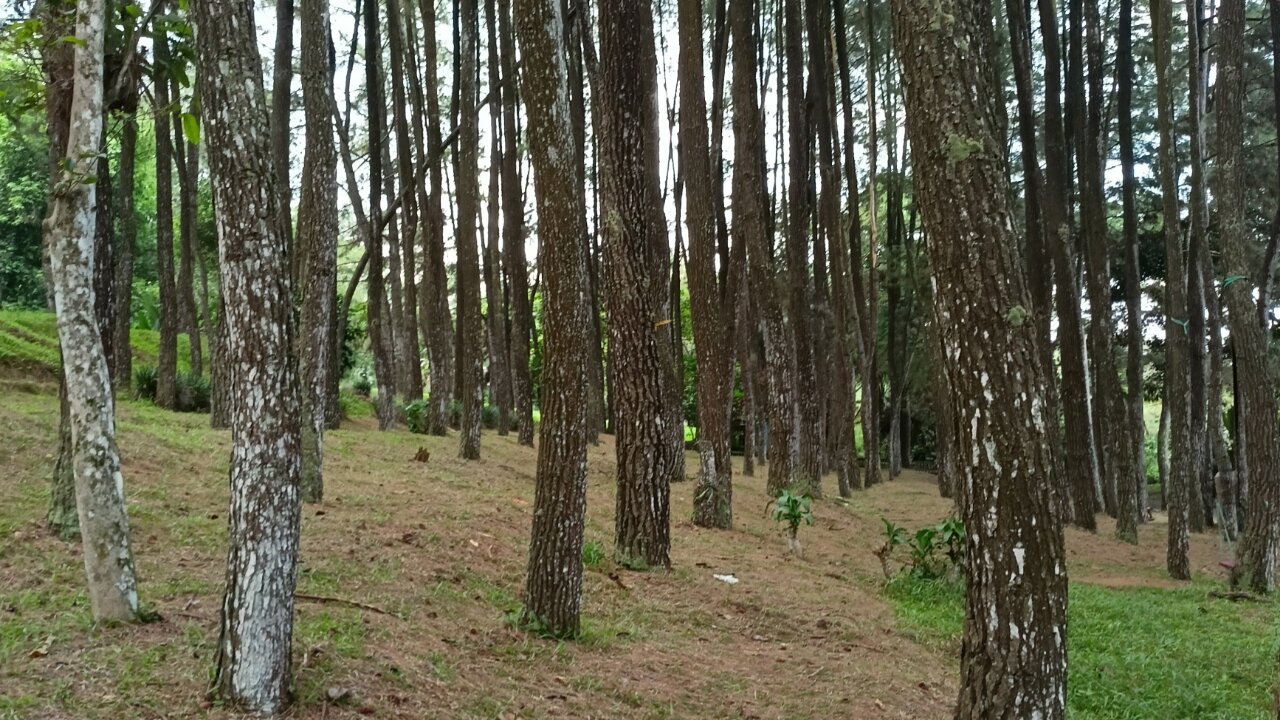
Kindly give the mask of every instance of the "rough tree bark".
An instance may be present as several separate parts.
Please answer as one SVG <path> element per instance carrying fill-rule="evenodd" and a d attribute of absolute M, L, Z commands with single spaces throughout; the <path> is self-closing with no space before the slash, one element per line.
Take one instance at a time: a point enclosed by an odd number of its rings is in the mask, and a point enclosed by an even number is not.
<path fill-rule="evenodd" d="M 700 0 L 681 0 L 678 6 L 680 86 L 680 141 L 688 204 L 688 265 L 690 308 L 698 370 L 696 382 L 698 417 L 699 477 L 694 499 L 694 524 L 704 527 L 728 528 L 732 526 L 732 470 L 730 444 L 733 374 L 733 347 L 736 299 L 730 287 L 721 287 L 716 270 L 716 223 L 704 87 L 702 7 Z"/>
<path fill-rule="evenodd" d="M 276 176 L 277 209 L 281 236 L 285 239 L 295 280 L 299 277 L 298 266 L 300 255 L 293 246 L 291 203 L 292 199 L 290 180 L 290 152 L 291 132 L 290 119 L 293 70 L 295 0 L 275 0 L 275 39 L 270 107 L 271 137 L 271 150 Z"/>
<path fill-rule="evenodd" d="M 214 689 L 220 696 L 257 714 L 270 715 L 281 713 L 290 700 L 292 680 L 291 648 L 300 520 L 300 431 L 299 392 L 292 323 L 290 267 L 278 220 L 276 176 L 273 167 L 266 100 L 251 0 L 196 0 L 191 2 L 195 31 L 198 90 L 203 101 L 205 136 L 216 208 L 222 297 L 239 299 L 225 304 L 226 344 L 219 360 L 230 368 L 232 442 L 227 570 Z"/>
<path fill-rule="evenodd" d="M 1217 118 L 1217 147 L 1213 189 L 1217 223 L 1223 251 L 1224 292 L 1237 372 L 1244 381 L 1238 385 L 1236 398 L 1240 422 L 1248 439 L 1248 491 L 1246 520 L 1233 579 L 1262 594 L 1275 590 L 1277 550 L 1280 545 L 1280 428 L 1277 424 L 1277 404 L 1268 361 L 1268 337 L 1258 319 L 1253 290 L 1255 264 L 1250 261 L 1249 237 L 1245 223 L 1244 172 L 1242 161 L 1244 141 L 1244 119 L 1245 0 L 1221 0 L 1218 12 L 1219 23 L 1215 45 L 1218 54 L 1215 111 Z"/>
<path fill-rule="evenodd" d="M 620 563 L 633 568 L 669 566 L 669 481 L 678 458 L 670 439 L 668 402 L 674 381 L 667 335 L 661 332 L 668 320 L 663 295 L 667 246 L 665 225 L 657 223 L 661 197 L 656 175 L 657 149 L 649 126 L 657 121 L 653 20 L 648 4 L 608 2 L 600 5 L 600 88 L 598 134 L 601 152 L 604 229 L 604 268 L 617 443 L 617 500 L 615 555 Z"/>
<path fill-rule="evenodd" d="M 504 147 L 502 160 L 503 258 L 509 285 L 510 313 L 510 346 L 514 407 L 517 423 L 518 443 L 532 447 L 534 434 L 532 384 L 529 365 L 532 312 L 528 286 L 528 268 L 524 244 L 524 199 L 520 177 L 515 42 L 511 17 L 511 0 L 499 0 L 499 28 L 501 61 L 503 65 L 502 120 Z"/>
<path fill-rule="evenodd" d="M 132 348 L 130 334 L 132 316 L 131 309 L 134 257 L 134 248 L 137 236 L 137 226 L 134 196 L 136 185 L 136 168 L 138 129 L 136 114 L 137 93 L 135 89 L 133 96 L 134 109 L 123 116 L 118 171 L 118 204 L 119 232 L 113 257 L 115 265 L 113 273 L 114 289 L 116 300 L 116 319 L 113 325 L 115 336 L 113 342 L 115 353 L 112 369 L 113 387 L 116 391 L 128 391 L 132 383 Z"/>
<path fill-rule="evenodd" d="M 1134 0 L 1120 0 L 1120 26 L 1117 41 L 1116 71 L 1118 78 L 1117 120 L 1122 171 L 1122 214 L 1124 258 L 1124 286 L 1127 318 L 1126 335 L 1127 343 L 1126 378 L 1130 428 L 1135 466 L 1138 470 L 1136 491 L 1139 523 L 1145 521 L 1148 514 L 1148 504 L 1145 465 L 1145 437 L 1143 365 L 1144 343 L 1141 301 L 1142 297 L 1137 208 L 1132 103 L 1134 77 L 1133 34 Z"/>
<path fill-rule="evenodd" d="M 179 330 L 187 334 L 189 342 L 189 366 L 191 374 L 196 377 L 203 375 L 203 356 L 194 287 L 194 270 L 195 264 L 198 192 L 197 179 L 198 148 L 187 141 L 180 123 L 174 123 L 173 158 L 178 171 L 179 203 L 179 225 L 178 248 L 179 252 L 177 292 Z M 177 103 L 180 98 L 179 85 L 174 78 L 171 98 Z"/>
<path fill-rule="evenodd" d="M 1185 327 L 1188 308 L 1186 294 L 1186 268 L 1179 225 L 1178 194 L 1176 176 L 1172 69 L 1172 0 L 1151 0 L 1157 86 L 1157 101 L 1159 136 L 1158 164 L 1163 200 L 1162 205 L 1165 264 L 1166 383 L 1164 400 L 1169 410 L 1168 428 L 1170 451 L 1168 486 L 1164 489 L 1166 509 L 1169 518 L 1167 558 L 1167 570 L 1174 579 L 1190 579 L 1188 524 L 1189 518 L 1187 489 L 1193 475 L 1190 452 L 1188 339 Z"/>
<path fill-rule="evenodd" d="M 388 430 L 394 425 L 397 413 L 395 400 L 396 386 L 394 351 L 389 324 L 395 320 L 386 316 L 387 296 L 385 280 L 382 227 L 380 223 L 384 165 L 382 148 L 386 123 L 381 72 L 381 56 L 378 3 L 369 0 L 364 7 L 366 93 L 368 104 L 368 131 L 369 201 L 366 244 L 369 255 L 368 301 L 367 306 L 368 334 L 374 357 L 374 367 L 378 393 L 376 411 L 380 430 Z"/>
<path fill-rule="evenodd" d="M 94 262 L 96 185 L 94 181 L 102 134 L 105 14 L 102 0 L 81 0 L 77 3 L 69 123 L 60 179 L 52 190 L 49 226 L 53 234 L 48 248 L 69 413 L 76 504 L 92 613 L 95 621 L 130 622 L 137 620 L 139 608 L 120 461 L 115 438 L 115 417 L 109 370 L 95 313 Z"/>
<path fill-rule="evenodd" d="M 502 263 L 501 247 L 503 240 L 501 206 L 503 155 L 502 133 L 500 129 L 505 90 L 500 69 L 498 42 L 498 24 L 495 0 L 486 0 L 484 13 L 487 31 L 490 137 L 489 193 L 486 199 L 488 207 L 488 241 L 483 249 L 486 298 L 486 320 L 489 354 L 490 401 L 498 411 L 498 436 L 509 435 L 513 390 L 510 366 L 508 308 Z"/>
<path fill-rule="evenodd" d="M 746 242 L 749 282 L 754 301 L 758 303 L 765 349 L 765 368 L 768 374 L 767 397 L 759 400 L 768 412 L 768 469 L 767 492 L 773 496 L 792 485 L 798 451 L 795 429 L 794 361 L 789 329 L 784 313 L 785 273 L 775 274 L 767 236 L 763 170 L 765 161 L 764 124 L 757 97 L 757 63 L 753 21 L 757 6 L 755 0 L 731 0 L 729 21 L 732 44 L 733 75 L 731 88 L 736 161 L 731 185 L 734 232 Z"/>
<path fill-rule="evenodd" d="M 586 292 L 586 246 L 581 242 L 580 229 L 586 211 L 576 190 L 567 70 L 563 62 L 565 21 L 559 0 L 523 0 L 515 5 L 520 51 L 525 60 L 520 74 L 531 134 L 541 140 L 529 146 L 534 174 L 546 313 L 542 408 L 534 514 L 525 591 L 524 622 L 557 636 L 576 636 L 580 627 L 582 580 L 581 551 L 585 524 L 587 427 L 586 382 L 582 367 L 588 361 L 587 344 L 591 332 L 582 297 Z"/>
<path fill-rule="evenodd" d="M 338 229 L 337 204 L 337 160 L 333 124 L 337 110 L 333 90 L 333 66 L 330 53 L 331 37 L 327 0 L 304 0 L 300 13 L 301 45 L 300 71 L 305 119 L 305 148 L 295 250 L 299 255 L 300 311 L 299 332 L 299 371 L 303 412 L 301 493 L 304 502 L 320 502 L 323 497 L 323 441 L 327 392 L 334 369 L 330 349 L 336 282 L 336 256 Z"/>
<path fill-rule="evenodd" d="M 480 455 L 480 438 L 484 375 L 483 324 L 480 305 L 480 264 L 477 237 L 479 131 L 477 97 L 477 0 L 462 0 L 459 11 L 461 26 L 459 58 L 459 135 L 457 177 L 458 231 L 456 235 L 458 328 L 460 339 L 458 373 L 462 408 L 459 453 L 463 459 L 478 459 Z"/>
<path fill-rule="evenodd" d="M 971 534 L 966 563 L 966 619 L 961 651 L 961 689 L 955 715 L 957 719 L 1036 718 L 1059 720 L 1065 716 L 1066 656 L 1066 574 L 1061 521 L 1052 504 L 1050 447 L 1040 441 L 1052 420 L 1045 415 L 1045 375 L 1035 324 L 1026 322 L 1030 299 L 1013 230 L 1001 115 L 992 59 L 990 2 L 943 0 L 935 4 L 894 3 L 894 28 L 903 68 L 908 122 L 936 285 L 935 316 L 941 332 L 956 432 L 963 432 L 970 455 L 961 465 L 962 515 Z M 990 332 L 974 333 L 972 327 L 988 328 Z"/>
<path fill-rule="evenodd" d="M 157 21 L 153 45 L 156 61 L 153 66 L 153 89 L 155 104 L 156 239 L 160 334 L 156 372 L 156 405 L 173 410 L 176 406 L 177 343 L 179 308 L 175 278 L 173 216 L 173 159 L 171 140 L 172 114 L 168 68 L 171 58 L 167 29 L 163 23 Z"/>

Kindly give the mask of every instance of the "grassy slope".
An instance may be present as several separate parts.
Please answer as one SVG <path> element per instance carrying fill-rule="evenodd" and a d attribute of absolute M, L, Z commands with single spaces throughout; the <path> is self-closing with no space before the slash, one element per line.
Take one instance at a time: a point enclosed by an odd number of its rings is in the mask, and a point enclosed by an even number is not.
<path fill-rule="evenodd" d="M 53 314 L 41 311 L 3 310 L 0 314 L 0 367 L 14 368 L 30 373 L 39 379 L 56 376 L 59 367 L 58 340 L 56 322 Z M 131 332 L 131 343 L 135 365 L 155 365 L 158 356 L 159 336 L 158 331 L 133 328 Z M 189 369 L 189 344 L 187 335 L 178 335 L 178 369 L 184 372 Z"/>
<path fill-rule="evenodd" d="M 942 518 L 949 509 L 920 474 L 859 494 L 851 506 L 819 502 L 816 526 L 802 530 L 806 559 L 789 559 L 775 528 L 763 518 L 763 478 L 736 478 L 737 528 L 730 534 L 699 531 L 687 522 L 691 485 L 673 487 L 674 570 L 669 574 L 621 574 L 607 559 L 591 563 L 586 582 L 586 636 L 579 644 L 534 640 L 505 626 L 503 614 L 517 607 L 527 544 L 534 452 L 486 433 L 484 461 L 471 465 L 455 460 L 454 440 L 376 433 L 365 419 L 328 437 L 329 499 L 305 511 L 300 593 L 357 600 L 400 614 L 402 620 L 340 604 L 305 602 L 299 606 L 296 655 L 300 717 L 354 717 L 367 710 L 381 717 L 590 717 L 928 718 L 944 716 L 952 699 L 962 604 L 956 590 L 899 581 L 884 588 L 874 556 L 880 516 L 914 527 Z M 97 717 L 229 716 L 201 700 L 213 659 L 225 537 L 227 433 L 208 430 L 204 416 L 172 415 L 142 403 L 122 402 L 119 426 L 143 596 L 166 620 L 140 628 L 94 628 L 88 617 L 78 546 L 49 540 L 40 529 L 56 412 L 54 397 L 0 391 L 0 493 L 10 501 L 0 506 L 0 717 Z M 1237 605 L 1207 598 L 1218 554 L 1210 538 L 1193 539 L 1196 585 L 1175 585 L 1162 579 L 1162 526 L 1147 526 L 1136 550 L 1110 541 L 1106 520 L 1098 536 L 1068 531 L 1072 596 L 1070 704 L 1073 718 L 1265 718 L 1278 638 L 1273 605 Z M 0 312 L 0 366 L 24 372 L 57 367 L 54 327 L 48 314 Z M 591 451 L 588 538 L 608 552 L 612 525 L 612 451 L 607 444 Z M 350 687 L 357 700 L 346 707 L 327 707 L 322 698 L 329 687 Z M 154 359 L 155 333 L 134 331 L 138 362 Z M 743 582 L 730 588 L 710 575 L 734 572 Z M 408 462 L 421 445 L 433 453 L 426 465 Z M 806 692 L 785 690 L 778 681 L 809 686 Z"/>

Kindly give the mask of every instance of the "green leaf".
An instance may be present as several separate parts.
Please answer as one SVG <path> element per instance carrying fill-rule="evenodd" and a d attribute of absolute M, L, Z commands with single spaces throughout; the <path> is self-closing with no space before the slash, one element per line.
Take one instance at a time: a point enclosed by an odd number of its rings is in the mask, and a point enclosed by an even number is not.
<path fill-rule="evenodd" d="M 123 6 L 122 10 L 131 17 L 136 18 L 142 16 L 142 9 L 136 4 L 131 3 Z"/>
<path fill-rule="evenodd" d="M 183 113 L 181 117 L 182 125 L 184 134 L 188 143 L 192 145 L 199 145 L 200 141 L 200 129 L 199 122 L 195 115 L 190 113 Z"/>
<path fill-rule="evenodd" d="M 86 46 L 86 42 L 84 40 L 72 35 L 67 35 L 60 38 L 60 41 L 74 45 L 82 48 Z"/>
<path fill-rule="evenodd" d="M 1236 282 L 1247 279 L 1247 276 L 1237 275 L 1230 275 L 1225 278 L 1223 282 L 1223 290 Z"/>

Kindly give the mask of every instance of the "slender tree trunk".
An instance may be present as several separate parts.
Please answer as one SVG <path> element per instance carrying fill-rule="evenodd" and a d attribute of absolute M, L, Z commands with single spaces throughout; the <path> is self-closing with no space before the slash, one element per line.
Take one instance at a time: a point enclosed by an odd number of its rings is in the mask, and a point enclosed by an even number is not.
<path fill-rule="evenodd" d="M 114 247 L 116 243 L 113 222 L 113 179 L 107 151 L 108 138 L 104 116 L 101 135 L 98 147 L 105 149 L 98 155 L 94 180 L 96 196 L 94 206 L 95 215 L 93 249 L 94 256 L 92 281 L 93 285 L 95 318 L 109 375 L 115 363 L 114 345 L 116 312 L 114 268 Z"/>
<path fill-rule="evenodd" d="M 715 265 L 717 244 L 714 194 L 704 92 L 702 5 L 699 0 L 681 0 L 678 9 L 680 40 L 680 143 L 688 200 L 690 308 L 698 370 L 697 374 L 699 475 L 694 504 L 694 524 L 704 527 L 728 528 L 732 526 L 732 467 L 730 446 L 733 379 L 733 347 L 736 298 L 730 288 L 720 286 Z"/>
<path fill-rule="evenodd" d="M 293 247 L 290 171 L 290 156 L 291 132 L 290 119 L 293 71 L 295 0 L 276 0 L 275 5 L 276 30 L 274 52 L 270 111 L 271 133 L 271 150 L 276 176 L 275 191 L 277 195 L 276 205 L 281 236 L 285 239 L 295 279 L 299 278 L 298 265 L 300 255 Z"/>
<path fill-rule="evenodd" d="M 383 190 L 383 136 L 386 125 L 381 74 L 381 55 L 378 3 L 367 0 L 364 9 L 366 92 L 368 104 L 368 126 L 369 202 L 366 245 L 370 257 L 368 287 L 368 334 L 373 353 L 378 396 L 376 410 L 380 430 L 389 430 L 394 426 L 396 417 L 396 373 L 393 344 L 389 324 L 395 320 L 386 316 L 387 299 L 386 295 L 381 218 L 381 197 Z"/>
<path fill-rule="evenodd" d="M 1145 522 L 1149 514 L 1145 466 L 1145 427 L 1143 393 L 1143 354 L 1144 350 L 1140 256 L 1136 202 L 1136 189 L 1132 93 L 1134 80 L 1133 36 L 1134 0 L 1120 0 L 1120 23 L 1116 63 L 1118 88 L 1117 114 L 1122 176 L 1122 211 L 1124 259 L 1124 284 L 1127 320 L 1126 332 L 1127 342 L 1126 377 L 1128 405 L 1135 467 L 1138 471 L 1136 492 L 1139 522 Z"/>
<path fill-rule="evenodd" d="M 180 217 L 179 222 L 179 265 L 177 286 L 180 330 L 186 331 L 189 341 L 189 362 L 191 374 L 198 377 L 203 375 L 203 357 L 194 287 L 194 256 L 197 245 L 196 232 L 198 220 L 197 215 L 198 190 L 196 177 L 198 149 L 187 142 L 179 124 L 174 125 L 174 159 L 178 168 Z M 179 97 L 177 84 L 174 80 L 174 100 Z"/>
<path fill-rule="evenodd" d="M 579 233 L 585 210 L 575 186 L 575 173 L 572 163 L 573 138 L 568 103 L 568 78 L 563 64 L 555 60 L 564 55 L 564 21 L 559 0 L 523 0 L 515 5 L 521 54 L 524 58 L 521 80 L 532 136 L 541 140 L 529 146 L 535 181 L 546 313 L 541 435 L 538 454 L 537 486 L 525 593 L 524 622 L 557 636 L 576 636 L 580 627 L 582 580 L 581 552 L 585 525 L 587 428 L 586 383 L 582 368 L 589 359 L 586 343 L 592 335 L 581 297 L 587 292 L 585 247 Z"/>
<path fill-rule="evenodd" d="M 598 127 L 602 155 L 605 244 L 604 268 L 617 420 L 617 500 L 615 554 L 619 562 L 632 568 L 669 567 L 669 484 L 677 458 L 669 433 L 669 403 L 675 378 L 670 359 L 669 336 L 654 329 L 665 325 L 667 309 L 662 299 L 667 248 L 665 225 L 657 222 L 661 200 L 656 171 L 656 61 L 651 10 L 646 4 L 607 3 L 600 6 L 600 123 Z"/>
<path fill-rule="evenodd" d="M 1079 291 L 1071 242 L 1071 216 L 1069 202 L 1071 168 L 1063 120 L 1060 45 L 1052 0 L 1039 0 L 1039 5 L 1045 64 L 1045 150 L 1046 161 L 1044 205 L 1045 237 L 1052 256 L 1056 283 L 1056 303 L 1062 378 L 1060 384 L 1066 442 L 1065 475 L 1068 496 L 1071 500 L 1072 522 L 1079 527 L 1091 531 L 1096 529 L 1098 470 L 1088 398 Z"/>
<path fill-rule="evenodd" d="M 503 258 L 509 285 L 510 315 L 510 348 L 514 405 L 519 444 L 532 446 L 534 433 L 532 383 L 530 371 L 530 334 L 532 326 L 532 313 L 528 284 L 528 269 L 524 244 L 524 200 L 520 176 L 515 45 L 511 16 L 511 0 L 499 0 L 499 21 L 500 53 L 504 83 L 502 93 L 502 120 L 504 147 L 502 158 Z"/>
<path fill-rule="evenodd" d="M 419 0 L 423 26 L 423 71 L 425 82 L 420 94 L 424 95 L 426 148 L 427 156 L 433 160 L 427 169 L 430 189 L 424 211 L 424 274 L 423 305 L 420 310 L 428 352 L 429 374 L 429 434 L 441 436 L 447 433 L 449 408 L 453 398 L 454 370 L 453 323 L 449 308 L 447 277 L 444 256 L 444 230 L 442 160 L 443 143 L 440 131 L 439 89 L 435 5 L 427 0 Z M 415 109 L 415 115 L 423 116 L 422 109 Z"/>
<path fill-rule="evenodd" d="M 500 204 L 503 157 L 501 130 L 501 114 L 504 103 L 498 44 L 498 24 L 496 13 L 495 0 L 485 0 L 485 19 L 488 35 L 488 63 L 490 138 L 489 194 L 487 198 L 488 210 L 488 241 L 484 251 L 484 266 L 487 306 L 486 318 L 489 338 L 491 402 L 498 409 L 498 434 L 504 436 L 510 433 L 510 412 L 513 403 L 508 330 L 506 293 L 501 260 L 501 209 Z"/>
<path fill-rule="evenodd" d="M 768 434 L 768 471 L 767 492 L 772 496 L 792 486 L 798 453 L 795 425 L 794 355 L 788 325 L 784 319 L 785 275 L 775 275 L 766 227 L 763 169 L 765 157 L 763 118 L 757 101 L 757 75 L 755 42 L 752 21 L 756 11 L 755 0 L 730 0 L 730 31 L 732 36 L 733 78 L 732 82 L 734 151 L 735 163 L 732 184 L 733 232 L 746 240 L 749 280 L 752 295 L 759 304 L 765 347 L 765 367 L 768 374 L 767 397 L 762 400 L 767 410 Z"/>
<path fill-rule="evenodd" d="M 1189 518 L 1187 487 L 1194 476 L 1190 451 L 1188 337 L 1185 328 L 1188 307 L 1185 282 L 1186 274 L 1181 232 L 1178 226 L 1178 204 L 1176 174 L 1171 60 L 1172 52 L 1172 0 L 1151 0 L 1157 80 L 1157 103 L 1160 140 L 1158 164 L 1163 197 L 1162 214 L 1165 247 L 1166 383 L 1164 400 L 1169 409 L 1170 464 L 1165 499 L 1169 522 L 1167 570 L 1174 579 L 1190 579 L 1188 526 Z"/>
<path fill-rule="evenodd" d="M 40 50 L 45 87 L 46 134 L 49 156 L 48 187 L 49 197 L 54 195 L 63 170 L 62 163 L 66 157 L 73 79 L 73 44 L 57 40 L 47 40 Z M 74 540 L 79 533 L 75 492 L 75 482 L 70 413 L 67 392 L 67 381 L 59 362 L 59 407 L 58 450 L 51 477 L 50 502 L 46 518 L 49 531 L 63 540 Z M 43 24 L 48 38 L 63 38 L 74 32 L 68 0 L 47 0 L 34 12 Z M 55 310 L 54 279 L 51 268 L 51 249 L 60 236 L 49 213 L 42 221 L 41 253 L 47 308 Z"/>
<path fill-rule="evenodd" d="M 172 173 L 174 159 L 172 152 L 170 80 L 165 69 L 171 60 L 167 29 L 157 31 L 153 43 L 156 62 L 153 71 L 153 88 L 156 110 L 155 116 L 156 232 L 156 258 L 158 280 L 160 333 L 157 364 L 156 404 L 163 408 L 172 409 L 176 408 L 177 338 L 179 323 L 179 303 L 175 280 Z"/>
<path fill-rule="evenodd" d="M 423 398 L 418 309 L 418 290 L 416 278 L 416 245 L 420 226 L 418 194 L 410 189 L 417 185 L 413 169 L 414 152 L 407 112 L 409 104 L 405 78 L 409 72 L 405 66 L 406 55 L 403 14 L 400 0 L 387 0 L 387 11 L 389 46 L 392 77 L 392 113 L 396 142 L 397 171 L 402 202 L 401 248 L 399 254 L 402 261 L 400 278 L 402 302 L 401 313 L 397 316 L 400 340 L 397 355 L 401 362 L 405 396 L 411 401 Z"/>
<path fill-rule="evenodd" d="M 79 0 L 77 7 L 69 123 L 60 183 L 53 188 L 48 226 L 53 233 L 49 254 L 71 430 L 71 454 L 75 483 L 75 497 L 91 606 L 94 621 L 131 622 L 139 618 L 137 586 L 129 539 L 129 525 L 115 431 L 114 404 L 108 366 L 95 313 L 94 263 L 96 183 L 85 179 L 95 174 L 102 136 L 105 9 L 101 0 Z"/>
<path fill-rule="evenodd" d="M 1062 530 L 1047 477 L 1051 473 L 1050 448 L 1039 441 L 1051 419 L 1044 416 L 1045 375 L 1035 325 L 1009 316 L 1009 308 L 1031 304 L 1012 227 L 998 95 L 987 90 L 994 85 L 990 4 L 945 1 L 939 6 L 894 4 L 894 30 L 902 53 L 908 120 L 936 284 L 935 309 L 952 389 L 953 427 L 969 429 L 975 461 L 962 467 L 963 517 L 974 535 L 967 555 L 966 620 L 961 651 L 961 688 L 955 718 L 1064 718 L 1066 678 L 1066 579 Z M 967 399 L 985 396 L 1003 412 L 991 413 Z M 972 333 L 968 322 L 992 329 L 990 333 Z M 938 12 L 955 22 L 937 23 Z M 1017 463 L 1017 476 L 1005 469 Z"/>
<path fill-rule="evenodd" d="M 479 134 L 476 79 L 477 53 L 477 13 L 476 0 L 462 0 L 460 8 L 461 38 L 459 68 L 459 135 L 457 185 L 458 227 L 457 239 L 459 348 L 460 398 L 462 405 L 462 425 L 460 435 L 460 456 L 465 459 L 478 459 L 480 455 L 480 436 L 484 373 L 483 332 L 484 328 L 480 305 L 480 263 L 476 236 Z"/>
<path fill-rule="evenodd" d="M 326 401 L 333 366 L 331 353 L 336 274 L 338 222 L 337 211 L 337 159 L 333 124 L 337 110 L 333 92 L 333 67 L 330 57 L 331 38 L 327 0 L 305 0 L 301 10 L 301 78 L 306 126 L 301 195 L 299 205 L 296 250 L 300 257 L 298 265 L 301 296 L 299 334 L 299 370 L 303 414 L 301 495 L 304 502 L 320 502 L 323 497 L 323 442 Z"/>
<path fill-rule="evenodd" d="M 1218 9 L 1219 26 L 1215 43 L 1218 58 L 1215 103 L 1217 134 L 1216 170 L 1213 176 L 1216 218 L 1223 251 L 1224 292 L 1231 336 L 1240 377 L 1246 380 L 1238 386 L 1236 399 L 1240 421 L 1248 441 L 1248 508 L 1237 566 L 1232 578 L 1263 594 L 1275 590 L 1277 552 L 1280 541 L 1280 428 L 1277 424 L 1278 410 L 1268 360 L 1268 338 L 1257 318 L 1253 292 L 1248 233 L 1245 224 L 1243 145 L 1245 30 L 1245 0 L 1221 0 Z"/>
<path fill-rule="evenodd" d="M 136 168 L 138 127 L 135 109 L 123 116 L 118 172 L 118 203 L 119 232 L 115 249 L 113 278 L 116 303 L 116 317 L 113 327 L 115 334 L 113 342 L 115 355 L 112 369 L 113 387 L 116 391 L 128 391 L 132 383 L 132 348 L 130 334 L 132 320 L 131 305 L 133 278 L 134 252 L 137 236 L 136 212 L 134 198 L 136 183 Z"/>
<path fill-rule="evenodd" d="M 234 401 L 231 410 L 233 449 L 230 469 L 229 552 L 214 689 L 220 696 L 258 715 L 281 713 L 290 700 L 292 681 L 291 651 L 300 517 L 300 433 L 299 392 L 292 323 L 290 271 L 277 213 L 278 200 L 252 2 L 192 1 L 195 29 L 198 89 L 204 105 L 204 126 L 219 229 L 219 252 L 223 298 L 243 298 L 225 305 L 226 345 L 219 357 L 229 367 Z"/>
<path fill-rule="evenodd" d="M 877 55 L 874 28 L 870 23 L 875 14 L 875 0 L 868 0 L 868 39 L 867 88 L 866 97 L 868 121 L 869 172 L 867 185 L 868 225 L 867 265 L 868 271 L 865 308 L 867 319 L 863 351 L 867 358 L 863 372 L 863 421 L 864 451 L 866 458 L 866 486 L 880 483 L 880 421 L 882 409 L 882 394 L 879 365 L 878 337 L 879 333 L 878 198 L 879 175 L 877 168 L 879 151 L 876 96 Z"/>

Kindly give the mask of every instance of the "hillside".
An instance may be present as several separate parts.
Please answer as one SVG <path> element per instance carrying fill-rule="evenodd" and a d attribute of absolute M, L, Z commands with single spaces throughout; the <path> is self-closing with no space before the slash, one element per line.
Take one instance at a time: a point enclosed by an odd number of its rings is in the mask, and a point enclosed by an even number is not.
<path fill-rule="evenodd" d="M 475 718 L 941 718 L 949 715 L 955 692 L 961 598 L 957 588 L 901 578 L 886 586 L 875 550 L 883 541 L 881 517 L 913 529 L 949 514 L 929 475 L 917 472 L 856 495 L 851 503 L 818 501 L 813 526 L 801 528 L 804 558 L 791 557 L 778 526 L 765 516 L 764 478 L 735 476 L 735 529 L 726 532 L 697 529 L 689 522 L 693 484 L 673 486 L 673 570 L 636 574 L 609 562 L 613 522 L 613 449 L 608 438 L 590 451 L 584 638 L 570 643 L 538 639 L 510 627 L 504 616 L 519 606 L 534 486 L 535 451 L 486 432 L 481 462 L 458 461 L 455 439 L 380 432 L 363 419 L 327 436 L 327 501 L 304 509 L 295 666 L 299 704 L 292 717 Z M 57 417 L 56 396 L 9 387 L 0 390 L 0 530 L 0 718 L 94 718 L 231 717 L 203 700 L 214 654 L 224 558 L 228 432 L 209 430 L 206 416 L 168 413 L 144 403 L 122 401 L 118 425 L 143 599 L 162 619 L 140 627 L 91 626 L 77 545 L 52 540 L 41 528 Z M 1097 536 L 1068 531 L 1072 593 L 1072 718 L 1267 718 L 1277 631 L 1273 606 L 1210 599 L 1220 554 L 1211 536 L 1192 538 L 1197 584 L 1183 586 L 1163 579 L 1163 525 L 1146 525 L 1138 548 L 1116 543 L 1106 520 Z M 10 376 L 35 365 L 39 336 L 5 359 Z M 413 461 L 420 447 L 431 452 L 427 463 Z M 729 574 L 740 581 L 732 586 L 714 577 Z"/>

